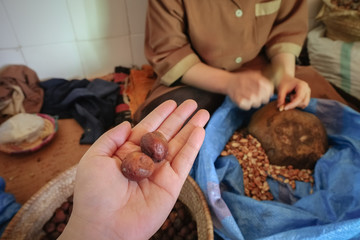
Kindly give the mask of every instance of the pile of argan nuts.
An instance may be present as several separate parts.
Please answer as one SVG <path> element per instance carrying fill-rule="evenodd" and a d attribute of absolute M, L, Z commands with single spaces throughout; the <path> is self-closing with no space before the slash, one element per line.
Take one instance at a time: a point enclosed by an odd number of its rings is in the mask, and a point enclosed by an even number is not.
<path fill-rule="evenodd" d="M 73 205 L 73 195 L 69 196 L 66 201 L 62 203 L 60 207 L 57 208 L 50 219 L 44 224 L 43 229 L 45 233 L 45 235 L 40 239 L 45 240 L 54 240 L 58 238 L 63 231 L 70 217 L 72 211 Z"/>
<path fill-rule="evenodd" d="M 188 240 L 193 240 L 197 239 L 197 227 L 196 222 L 193 218 L 188 207 L 179 200 L 177 200 L 175 205 L 166 220 L 161 227 L 150 239 L 153 240 L 169 239 Z M 61 206 L 56 209 L 52 216 L 44 225 L 42 229 L 46 233 L 40 240 L 54 240 L 58 238 L 63 231 L 70 217 L 72 211 L 73 203 L 73 195 L 71 195 L 66 201 L 61 204 Z"/>
<path fill-rule="evenodd" d="M 280 182 L 288 184 L 294 189 L 296 188 L 296 180 L 299 181 L 314 183 L 314 180 L 312 174 L 312 170 L 308 169 L 294 169 L 291 165 L 287 166 L 278 166 L 270 164 L 269 160 L 264 150 L 261 146 L 261 144 L 256 138 L 249 134 L 248 135 L 244 129 L 235 131 L 231 138 L 230 138 L 220 156 L 234 155 L 238 159 L 243 171 L 243 179 L 245 195 L 256 200 L 273 200 L 274 198 L 270 191 L 270 189 L 266 179 L 270 177 Z"/>
<path fill-rule="evenodd" d="M 173 239 L 174 240 L 194 240 L 198 239 L 197 232 L 197 226 L 196 222 L 193 218 L 187 206 L 180 201 L 178 199 L 171 212 L 161 227 L 150 239 L 151 240 Z"/>

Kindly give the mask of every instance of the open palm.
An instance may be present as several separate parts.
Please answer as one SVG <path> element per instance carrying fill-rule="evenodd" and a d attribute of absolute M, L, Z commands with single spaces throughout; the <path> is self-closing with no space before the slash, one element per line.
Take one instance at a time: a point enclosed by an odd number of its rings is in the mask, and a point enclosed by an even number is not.
<path fill-rule="evenodd" d="M 67 228 L 61 237 L 65 239 L 68 235 L 75 239 L 74 232 L 80 238 L 86 237 L 93 239 L 147 239 L 151 237 L 166 219 L 177 199 L 183 184 L 190 170 L 203 141 L 205 133 L 203 127 L 209 119 L 208 111 L 202 110 L 198 111 L 184 126 L 185 122 L 197 108 L 197 104 L 192 100 L 187 100 L 177 108 L 174 101 L 169 100 L 158 107 L 132 129 L 129 123 L 125 122 L 110 130 L 98 139 L 82 158 L 78 166 L 74 194 L 74 208 Z M 120 170 L 121 161 L 129 152 L 140 151 L 140 139 L 144 134 L 156 130 L 161 131 L 169 142 L 169 150 L 165 161 L 157 164 L 154 173 L 149 177 L 139 182 L 131 181 L 124 177 Z"/>

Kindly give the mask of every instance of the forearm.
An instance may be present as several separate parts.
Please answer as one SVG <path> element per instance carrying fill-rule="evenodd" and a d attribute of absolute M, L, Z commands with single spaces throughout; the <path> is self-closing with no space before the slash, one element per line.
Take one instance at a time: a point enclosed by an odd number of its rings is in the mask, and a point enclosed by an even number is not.
<path fill-rule="evenodd" d="M 279 65 L 283 67 L 285 73 L 290 76 L 293 77 L 295 76 L 295 57 L 293 54 L 289 53 L 280 53 L 271 58 L 271 62 L 275 65 Z"/>
<path fill-rule="evenodd" d="M 203 63 L 198 63 L 192 67 L 183 75 L 182 80 L 183 83 L 208 91 L 223 94 L 227 94 L 229 82 L 237 77 L 232 73 L 224 70 L 211 67 Z M 295 73 L 295 56 L 290 53 L 279 53 L 271 59 L 272 63 L 281 65 L 288 76 L 294 77 Z"/>
<path fill-rule="evenodd" d="M 185 84 L 205 90 L 211 92 L 218 93 L 226 95 L 227 93 L 227 87 L 231 79 L 234 78 L 233 74 L 224 70 L 218 69 L 207 65 L 203 63 L 198 63 L 190 68 L 183 76 L 181 81 Z"/>

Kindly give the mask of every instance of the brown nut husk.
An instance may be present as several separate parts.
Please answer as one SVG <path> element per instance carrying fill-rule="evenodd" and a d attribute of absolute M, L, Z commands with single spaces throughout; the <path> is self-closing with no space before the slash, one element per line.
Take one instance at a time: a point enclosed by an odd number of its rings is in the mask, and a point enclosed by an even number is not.
<path fill-rule="evenodd" d="M 155 132 L 150 132 L 145 134 L 141 139 L 140 143 L 141 151 L 153 159 L 154 162 L 160 162 L 165 159 L 168 151 L 168 143 L 166 139 L 162 133 L 158 131 L 153 131 Z"/>
<path fill-rule="evenodd" d="M 317 160 L 328 150 L 328 144 L 327 133 L 321 121 L 313 114 L 297 109 L 293 109 L 285 111 L 279 111 L 276 105 L 276 101 L 272 101 L 254 113 L 248 125 L 248 132 L 259 140 L 267 155 L 271 164 L 275 165 L 284 166 L 292 165 L 294 168 L 303 169 L 313 169 Z"/>
<path fill-rule="evenodd" d="M 140 181 L 145 178 L 150 177 L 154 170 L 154 163 L 152 159 L 148 156 L 145 154 L 141 152 L 132 152 L 128 154 L 127 154 L 121 165 L 121 170 L 122 174 L 130 180 L 136 181 Z"/>

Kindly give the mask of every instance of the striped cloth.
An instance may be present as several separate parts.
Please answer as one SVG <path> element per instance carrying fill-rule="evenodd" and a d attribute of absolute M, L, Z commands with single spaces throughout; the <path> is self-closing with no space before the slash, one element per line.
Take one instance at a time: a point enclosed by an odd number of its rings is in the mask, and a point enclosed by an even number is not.
<path fill-rule="evenodd" d="M 308 42 L 307 44 L 310 63 L 314 68 L 330 82 L 352 96 L 360 100 L 360 42 L 345 42 L 338 40 L 335 41 L 325 37 L 325 27 L 322 25 L 310 31 L 308 35 Z"/>

